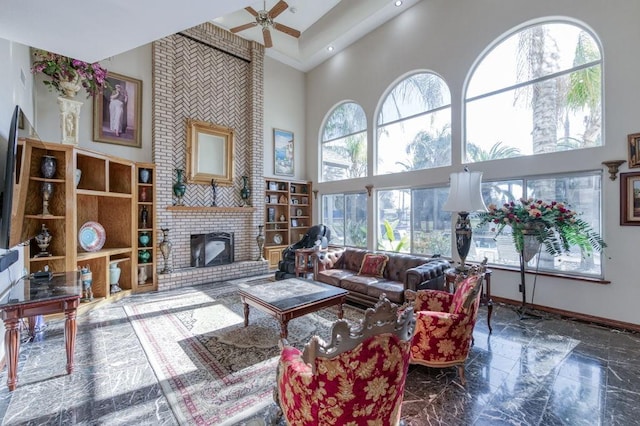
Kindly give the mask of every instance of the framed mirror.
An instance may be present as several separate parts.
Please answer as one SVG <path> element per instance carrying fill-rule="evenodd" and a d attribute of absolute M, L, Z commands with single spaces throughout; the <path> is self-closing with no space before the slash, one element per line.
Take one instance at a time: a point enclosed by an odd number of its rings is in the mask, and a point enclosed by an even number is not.
<path fill-rule="evenodd" d="M 186 160 L 187 182 L 192 183 L 211 185 L 213 179 L 220 186 L 231 186 L 233 181 L 234 135 L 233 129 L 198 120 L 188 119 L 187 124 L 187 145 Z"/>

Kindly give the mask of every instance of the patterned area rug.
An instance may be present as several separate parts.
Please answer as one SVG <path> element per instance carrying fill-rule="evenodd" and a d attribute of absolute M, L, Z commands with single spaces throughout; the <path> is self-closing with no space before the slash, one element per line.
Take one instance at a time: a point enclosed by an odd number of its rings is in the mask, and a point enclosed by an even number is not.
<path fill-rule="evenodd" d="M 249 327 L 243 327 L 243 308 L 235 286 L 226 286 L 220 289 L 203 291 L 195 290 L 180 298 L 166 299 L 125 306 L 127 314 L 180 424 L 224 425 L 243 424 L 257 424 L 257 413 L 273 402 L 276 366 L 279 353 L 278 343 L 280 327 L 275 319 L 253 308 L 250 312 Z M 301 349 L 314 333 L 328 340 L 331 325 L 337 318 L 337 309 L 333 307 L 292 320 L 288 326 L 288 342 Z M 344 318 L 354 321 L 362 317 L 361 310 L 344 306 Z"/>

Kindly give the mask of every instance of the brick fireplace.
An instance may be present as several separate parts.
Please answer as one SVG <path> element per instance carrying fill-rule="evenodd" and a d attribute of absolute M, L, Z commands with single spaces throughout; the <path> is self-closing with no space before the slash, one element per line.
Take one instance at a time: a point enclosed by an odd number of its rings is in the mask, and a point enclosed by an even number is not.
<path fill-rule="evenodd" d="M 163 290 L 187 285 L 202 284 L 264 273 L 268 271 L 268 264 L 260 260 L 256 240 L 259 224 L 263 222 L 264 196 L 263 161 L 263 73 L 264 49 L 262 45 L 241 38 L 208 23 L 153 42 L 153 159 L 156 165 L 157 212 L 158 227 L 169 228 L 169 238 L 173 246 L 170 262 L 174 272 L 168 274 L 158 274 L 158 289 Z M 185 207 L 172 207 L 176 201 L 172 191 L 177 169 L 186 169 L 186 121 L 190 118 L 232 128 L 235 133 L 234 179 L 232 186 L 218 186 L 216 200 L 217 208 L 211 207 L 213 197 L 210 185 L 188 184 L 184 200 Z M 234 259 L 232 263 L 205 268 L 191 267 L 191 235 L 221 231 L 234 233 Z M 241 207 L 240 189 L 243 175 L 248 176 L 251 192 L 250 207 Z M 162 257 L 158 252 L 157 263 L 160 271 L 164 265 Z"/>

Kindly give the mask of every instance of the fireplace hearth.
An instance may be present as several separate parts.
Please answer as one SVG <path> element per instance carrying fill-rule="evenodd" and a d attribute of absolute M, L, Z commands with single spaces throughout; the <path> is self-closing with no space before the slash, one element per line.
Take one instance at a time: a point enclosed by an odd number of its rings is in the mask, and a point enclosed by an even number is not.
<path fill-rule="evenodd" d="M 222 232 L 214 232 L 206 234 L 195 234 L 191 235 L 191 267 L 208 267 L 234 263 L 234 233 Z"/>

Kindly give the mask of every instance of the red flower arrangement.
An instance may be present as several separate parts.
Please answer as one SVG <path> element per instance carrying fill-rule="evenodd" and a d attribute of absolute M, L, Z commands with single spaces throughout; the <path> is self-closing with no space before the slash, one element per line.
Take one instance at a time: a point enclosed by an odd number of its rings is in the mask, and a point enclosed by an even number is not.
<path fill-rule="evenodd" d="M 496 235 L 500 235 L 507 226 L 511 227 L 514 243 L 518 252 L 523 251 L 525 234 L 534 235 L 537 240 L 544 245 L 547 252 L 554 256 L 569 251 L 572 246 L 578 246 L 584 253 L 589 254 L 594 250 L 601 251 L 606 245 L 602 239 L 587 222 L 579 218 L 577 213 L 569 208 L 565 203 L 555 201 L 548 202 L 530 199 L 521 199 L 517 202 L 512 201 L 499 208 L 493 204 L 488 205 L 488 211 L 479 213 L 480 221 L 478 227 L 491 222 L 496 225 L 491 231 L 497 231 Z"/>

